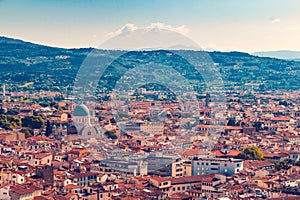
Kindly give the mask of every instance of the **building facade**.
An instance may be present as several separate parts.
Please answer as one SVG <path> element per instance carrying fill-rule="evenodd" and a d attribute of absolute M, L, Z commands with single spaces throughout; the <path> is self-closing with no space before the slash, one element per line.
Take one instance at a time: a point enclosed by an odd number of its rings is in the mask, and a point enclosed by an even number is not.
<path fill-rule="evenodd" d="M 208 157 L 204 158 L 196 157 L 192 160 L 192 176 L 199 175 L 208 174 L 219 173 L 221 174 L 230 175 L 241 172 L 243 169 L 243 161 L 240 159 L 234 159 L 230 158 L 226 159 L 227 158 L 220 158 Z"/>

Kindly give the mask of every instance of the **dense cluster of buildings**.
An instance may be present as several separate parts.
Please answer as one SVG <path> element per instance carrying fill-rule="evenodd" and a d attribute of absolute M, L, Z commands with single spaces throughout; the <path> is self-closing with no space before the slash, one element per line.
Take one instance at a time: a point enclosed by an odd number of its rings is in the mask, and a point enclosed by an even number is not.
<path fill-rule="evenodd" d="M 174 101 L 143 99 L 141 94 L 138 100 L 128 95 L 129 100 L 75 103 L 64 101 L 56 102 L 56 106 L 47 106 L 34 103 L 32 94 L 28 100 L 15 98 L 13 93 L 5 93 L 10 100 L 2 101 L 1 110 L 5 111 L 3 115 L 11 110 L 15 111 L 15 116 L 21 119 L 26 116 L 39 115 L 51 124 L 51 135 L 47 137 L 45 127 L 33 131 L 33 135 L 25 135 L 19 127 L 12 130 L 0 129 L 0 200 L 89 200 L 112 199 L 180 199 L 184 200 L 195 199 L 297 199 L 300 192 L 300 133 L 300 103 L 299 92 L 256 92 L 242 91 L 230 92 L 226 91 L 226 98 L 221 101 L 216 98 L 217 93 L 199 95 L 198 101 L 178 102 Z M 264 158 L 260 160 L 243 160 L 240 155 L 246 148 L 256 146 L 262 151 Z M 55 96 L 60 94 L 48 92 L 45 96 Z M 144 90 L 147 94 L 152 92 Z"/>

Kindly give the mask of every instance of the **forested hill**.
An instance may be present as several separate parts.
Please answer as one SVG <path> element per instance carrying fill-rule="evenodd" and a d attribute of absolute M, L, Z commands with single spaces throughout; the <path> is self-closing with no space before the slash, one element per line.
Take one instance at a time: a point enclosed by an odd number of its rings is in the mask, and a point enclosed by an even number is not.
<path fill-rule="evenodd" d="M 171 58 L 169 52 L 165 50 L 128 52 L 108 50 L 96 50 L 103 60 L 107 57 L 111 58 L 116 57 L 116 60 L 107 69 L 100 81 L 98 87 L 103 88 L 112 89 L 115 83 L 122 75 L 127 70 L 139 64 L 151 62 L 155 59 L 159 63 L 172 67 L 193 83 L 197 89 L 201 88 L 205 85 L 201 77 L 192 65 L 184 59 L 177 57 L 176 52 L 184 57 L 193 60 L 193 64 L 197 63 L 197 59 L 204 53 L 210 57 L 214 65 L 220 73 L 224 84 L 224 89 L 248 89 L 263 90 L 272 89 L 295 90 L 300 89 L 300 62 L 268 58 L 259 57 L 240 52 L 210 52 L 182 50 L 173 51 Z M 18 90 L 56 90 L 68 86 L 72 86 L 77 73 L 84 60 L 93 50 L 92 48 L 69 49 L 50 47 L 31 43 L 4 37 L 0 37 L 0 81 L 10 87 L 18 87 Z M 30 82 L 34 82 L 26 87 L 23 86 Z M 92 66 L 96 69 L 91 69 L 91 71 L 96 70 L 98 66 Z"/>

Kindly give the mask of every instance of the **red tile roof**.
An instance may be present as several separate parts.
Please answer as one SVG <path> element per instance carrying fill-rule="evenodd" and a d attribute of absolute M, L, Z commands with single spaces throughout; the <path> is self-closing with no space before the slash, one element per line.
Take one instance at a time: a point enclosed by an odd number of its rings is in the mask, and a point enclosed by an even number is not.
<path fill-rule="evenodd" d="M 169 179 L 168 178 L 158 177 L 151 177 L 150 179 L 154 180 L 158 182 L 162 182 L 169 181 Z"/>
<path fill-rule="evenodd" d="M 172 195 L 167 198 L 174 199 L 180 199 L 187 198 L 191 198 L 192 196 L 182 193 L 176 193 Z"/>
<path fill-rule="evenodd" d="M 42 190 L 36 186 L 32 185 L 14 185 L 16 186 L 12 186 L 10 189 L 12 192 L 18 194 L 22 195 L 32 193 L 35 191 Z"/>
<path fill-rule="evenodd" d="M 170 178 L 171 182 L 172 185 L 176 184 L 191 183 L 201 182 L 208 181 L 212 180 L 215 176 L 215 174 L 210 174 L 206 175 L 202 175 L 192 176 L 176 178 Z"/>
<path fill-rule="evenodd" d="M 244 161 L 243 163 L 245 168 L 249 168 L 253 167 L 256 168 L 260 168 L 269 166 L 273 166 L 275 165 L 271 162 L 267 160 L 263 160 L 261 161 Z"/>

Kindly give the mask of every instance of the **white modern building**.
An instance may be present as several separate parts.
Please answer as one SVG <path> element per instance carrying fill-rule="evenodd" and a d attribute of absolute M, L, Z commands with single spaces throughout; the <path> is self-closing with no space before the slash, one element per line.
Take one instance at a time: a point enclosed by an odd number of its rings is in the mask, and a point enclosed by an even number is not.
<path fill-rule="evenodd" d="M 221 174 L 230 175 L 241 172 L 243 169 L 243 161 L 240 159 L 224 158 L 204 157 L 195 157 L 192 161 L 192 176 L 198 175 L 209 174 L 219 173 Z"/>

